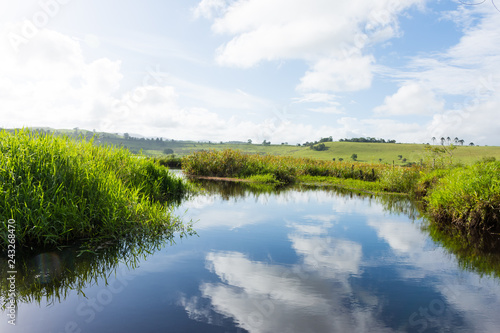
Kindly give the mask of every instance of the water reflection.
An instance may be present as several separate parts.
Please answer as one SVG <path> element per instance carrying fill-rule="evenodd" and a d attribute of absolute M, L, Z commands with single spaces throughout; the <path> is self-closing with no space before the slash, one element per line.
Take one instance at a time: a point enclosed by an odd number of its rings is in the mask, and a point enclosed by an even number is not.
<path fill-rule="evenodd" d="M 500 235 L 485 233 L 473 233 L 454 228 L 448 228 L 442 225 L 429 223 L 423 226 L 423 230 L 427 231 L 430 236 L 436 243 L 440 244 L 452 255 L 457 259 L 459 266 L 463 269 L 477 273 L 481 276 L 492 276 L 500 279 Z"/>
<path fill-rule="evenodd" d="M 454 255 L 441 240 L 429 237 L 428 225 L 410 201 L 398 196 L 377 197 L 332 189 L 301 186 L 272 192 L 249 185 L 207 183 L 204 191 L 186 201 L 178 209 L 181 213 L 187 210 L 186 219 L 199 220 L 194 226 L 199 235 L 158 251 L 173 239 L 167 237 L 140 243 L 106 244 L 89 252 L 80 252 L 75 248 L 33 254 L 18 267 L 19 311 L 21 320 L 16 328 L 23 332 L 133 332 L 377 332 L 496 332 L 500 326 L 500 287 L 497 279 L 462 268 L 459 248 Z M 5 327 L 12 328 L 0 321 L 0 332 Z M 2 270 L 0 278 L 5 282 L 5 274 Z"/>
<path fill-rule="evenodd" d="M 496 314 L 500 308 L 500 288 L 496 280 L 481 280 L 479 276 L 462 272 L 456 262 L 440 244 L 432 241 L 424 229 L 427 224 L 421 217 L 417 207 L 405 198 L 392 196 L 378 197 L 324 188 L 318 190 L 307 186 L 283 189 L 278 196 L 254 190 L 250 187 L 238 185 L 237 197 L 217 196 L 217 186 L 212 186 L 200 212 L 200 218 L 205 220 L 205 228 L 225 225 L 220 220 L 239 220 L 235 225 L 228 223 L 225 227 L 253 230 L 264 227 L 269 221 L 259 215 L 267 215 L 266 206 L 276 208 L 273 223 L 278 224 L 280 220 L 287 230 L 288 247 L 292 252 L 284 262 L 274 259 L 271 253 L 267 259 L 257 259 L 255 252 L 212 250 L 205 257 L 205 268 L 217 277 L 216 281 L 206 281 L 199 284 L 199 294 L 181 296 L 179 303 L 191 319 L 214 324 L 218 315 L 230 319 L 241 329 L 253 332 L 436 332 L 444 331 L 465 332 L 473 331 L 496 332 L 500 323 Z M 220 197 L 235 204 L 225 206 L 225 215 L 220 213 Z M 249 205 L 249 199 L 255 199 L 260 211 Z M 263 239 L 259 242 L 263 248 L 272 246 Z M 233 185 L 227 184 L 222 190 L 226 193 Z"/>
<path fill-rule="evenodd" d="M 23 253 L 19 251 L 16 257 L 16 273 L 15 278 L 16 296 L 15 300 L 17 305 L 24 303 L 45 303 L 49 306 L 64 301 L 68 295 L 74 291 L 85 297 L 84 290 L 90 286 L 95 286 L 102 282 L 106 285 L 109 277 L 117 274 L 117 268 L 124 265 L 130 270 L 135 269 L 141 261 L 152 255 L 167 244 L 172 244 L 175 238 L 172 230 L 155 236 L 143 237 L 132 237 L 128 239 L 124 239 L 120 242 L 106 243 L 90 248 L 85 245 L 75 245 L 40 253 Z M 3 311 L 10 301 L 8 296 L 9 288 L 7 271 L 2 269 L 0 273 L 0 306 Z M 7 257 L 0 256 L 0 267 L 7 267 Z M 184 237 L 189 234 L 181 230 L 177 237 Z"/>

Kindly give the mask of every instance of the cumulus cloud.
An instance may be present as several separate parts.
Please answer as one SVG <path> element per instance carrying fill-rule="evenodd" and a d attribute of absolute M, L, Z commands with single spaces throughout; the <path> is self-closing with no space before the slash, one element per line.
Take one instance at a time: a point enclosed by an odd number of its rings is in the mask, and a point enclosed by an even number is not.
<path fill-rule="evenodd" d="M 0 101 L 2 105 L 3 127 L 44 126 L 59 128 L 71 128 L 76 127 L 113 132 L 146 133 L 150 135 L 179 139 L 208 140 L 246 140 L 250 138 L 257 142 L 265 139 L 282 142 L 308 140 L 319 131 L 312 126 L 293 122 L 271 111 L 262 119 L 253 121 L 237 116 L 224 117 L 214 110 L 242 110 L 248 111 L 272 109 L 269 102 L 237 89 L 229 91 L 192 83 L 161 72 L 161 67 L 144 73 L 144 78 L 127 90 L 123 86 L 124 75 L 121 61 L 103 57 L 92 60 L 86 59 L 80 42 L 64 34 L 48 29 L 40 29 L 35 37 L 15 50 L 5 37 L 0 41 L 3 51 L 0 55 Z M 0 31 L 3 37 L 13 30 L 8 27 Z M 334 130 L 324 127 L 325 134 Z"/>
<path fill-rule="evenodd" d="M 310 71 L 305 74 L 297 88 L 303 91 L 332 91 L 336 92 L 349 91 L 355 91 L 370 88 L 373 77 L 373 65 L 374 59 L 372 56 L 354 57 L 355 56 L 344 59 L 336 59 L 328 58 L 322 59 L 316 62 Z"/>
<path fill-rule="evenodd" d="M 203 17 L 209 19 L 213 18 L 214 16 L 218 14 L 225 9 L 227 1 L 225 0 L 203 0 L 192 10 L 195 18 Z"/>
<path fill-rule="evenodd" d="M 374 109 L 375 113 L 383 115 L 421 115 L 432 114 L 443 111 L 444 105 L 444 101 L 442 100 L 438 101 L 434 93 L 417 84 L 409 84 L 401 87 L 394 95 L 386 97 L 384 101 L 384 104 Z"/>
<path fill-rule="evenodd" d="M 405 114 L 409 113 L 431 115 L 431 120 L 422 126 L 421 133 L 425 133 L 427 142 L 429 137 L 458 136 L 481 143 L 500 142 L 500 137 L 491 120 L 496 118 L 500 104 L 500 40 L 500 31 L 498 27 L 498 12 L 489 3 L 481 6 L 462 6 L 458 10 L 447 13 L 442 17 L 455 21 L 464 32 L 458 43 L 443 52 L 414 57 L 405 71 L 393 71 L 392 76 L 405 82 L 397 93 L 386 98 L 384 104 L 375 109 L 376 113 L 386 115 Z M 445 105 L 442 100 L 453 97 L 454 105 Z"/>
<path fill-rule="evenodd" d="M 46 126 L 71 127 L 76 123 L 91 125 L 95 119 L 95 115 L 109 109 L 121 80 L 120 62 L 104 58 L 89 62 L 84 59 L 79 43 L 66 35 L 50 30 L 43 29 L 38 32 L 37 36 L 24 45 L 18 52 L 8 43 L 2 44 L 4 51 L 0 56 L 0 98 L 4 112 L 9 112 L 9 117 L 4 117 L 4 126 L 11 127 L 27 125 L 42 124 Z M 8 32 L 4 30 L 2 35 Z"/>
<path fill-rule="evenodd" d="M 219 64 L 247 68 L 255 65 L 262 61 L 269 61 L 281 59 L 303 59 L 311 63 L 311 68 L 302 79 L 298 88 L 302 90 L 311 90 L 354 91 L 369 87 L 372 81 L 374 57 L 368 54 L 363 55 L 366 46 L 398 36 L 398 16 L 413 5 L 422 5 L 425 1 L 415 0 L 397 1 L 385 0 L 349 2 L 345 1 L 336 2 L 317 0 L 307 2 L 279 0 L 250 0 L 227 3 L 225 8 L 213 21 L 212 30 L 219 34 L 226 34 L 232 36 L 230 40 L 218 48 L 216 58 Z M 196 7 L 196 13 L 205 11 L 210 2 L 204 0 Z"/>

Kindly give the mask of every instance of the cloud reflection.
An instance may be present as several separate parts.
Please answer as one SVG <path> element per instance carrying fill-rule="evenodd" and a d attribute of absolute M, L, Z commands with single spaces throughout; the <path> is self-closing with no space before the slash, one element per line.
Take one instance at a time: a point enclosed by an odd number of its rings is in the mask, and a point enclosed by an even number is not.
<path fill-rule="evenodd" d="M 221 279 L 219 283 L 201 283 L 200 288 L 202 298 L 209 300 L 214 312 L 233 319 L 238 326 L 250 332 L 332 332 L 391 331 L 375 318 L 376 313 L 370 309 L 376 308 L 378 301 L 374 295 L 368 304 L 367 298 L 353 292 L 348 280 L 351 275 L 359 273 L 362 256 L 362 246 L 356 242 L 328 237 L 328 229 L 335 217 L 325 217 L 316 220 L 321 224 L 293 223 L 288 225 L 291 229 L 289 239 L 293 248 L 300 259 L 295 265 L 281 265 L 252 260 L 241 252 L 211 252 L 206 257 L 207 268 Z M 207 306 L 196 305 L 201 303 L 199 297 L 195 296 L 188 300 L 184 299 L 182 303 L 191 318 L 210 322 L 214 314 L 207 313 Z M 315 219 L 311 216 L 305 220 Z"/>

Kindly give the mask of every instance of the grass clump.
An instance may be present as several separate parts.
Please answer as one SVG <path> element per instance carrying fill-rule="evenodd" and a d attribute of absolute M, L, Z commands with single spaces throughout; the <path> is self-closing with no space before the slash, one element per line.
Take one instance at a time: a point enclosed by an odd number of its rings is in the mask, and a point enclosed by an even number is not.
<path fill-rule="evenodd" d="M 411 193 L 415 187 L 420 177 L 420 172 L 421 168 L 414 166 L 410 168 L 404 167 L 387 168 L 381 172 L 380 181 L 381 185 L 384 190 L 389 192 L 404 193 Z"/>
<path fill-rule="evenodd" d="M 22 246 L 51 246 L 69 242 L 78 239 L 121 238 L 131 233 L 142 234 L 155 233 L 181 226 L 169 213 L 165 205 L 161 201 L 178 199 L 184 195 L 186 187 L 181 180 L 174 177 L 163 167 L 148 159 L 132 156 L 127 150 L 108 147 L 98 147 L 84 140 L 74 141 L 67 138 L 32 132 L 28 130 L 19 130 L 12 133 L 0 131 L 0 215 L 2 228 L 0 234 L 1 247 L 8 247 L 7 219 L 16 220 L 16 242 Z"/>
<path fill-rule="evenodd" d="M 466 167 L 452 169 L 440 179 L 436 186 L 429 191 L 429 193 L 425 199 L 428 205 L 428 211 L 433 216 L 436 221 L 446 222 L 450 221 L 457 226 L 470 230 L 474 229 L 479 230 L 493 230 L 498 231 L 500 224 L 500 162 L 485 162 Z"/>
<path fill-rule="evenodd" d="M 358 179 L 368 181 L 374 181 L 378 179 L 378 173 L 387 166 L 362 163 L 337 162 L 285 156 L 248 154 L 237 150 L 228 149 L 220 151 L 213 150 L 196 152 L 190 155 L 183 157 L 182 164 L 184 171 L 189 174 L 199 176 L 230 177 L 246 177 L 258 175 L 271 175 L 280 183 L 287 184 L 295 182 L 297 177 L 306 175 L 313 176 L 328 176 L 333 177 Z"/>

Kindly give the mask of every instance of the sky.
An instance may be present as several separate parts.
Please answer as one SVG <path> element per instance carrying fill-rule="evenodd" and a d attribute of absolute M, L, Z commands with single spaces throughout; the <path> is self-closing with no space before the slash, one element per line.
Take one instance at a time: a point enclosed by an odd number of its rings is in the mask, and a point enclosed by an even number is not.
<path fill-rule="evenodd" d="M 331 136 L 334 140 L 356 137 L 375 137 L 411 143 L 432 143 L 432 138 L 451 137 L 481 145 L 500 145 L 500 0 L 306 0 L 120 0 L 28 0 L 18 1 L 0 0 L 0 128 L 32 127 L 73 128 L 182 140 L 246 141 L 296 144 Z"/>

